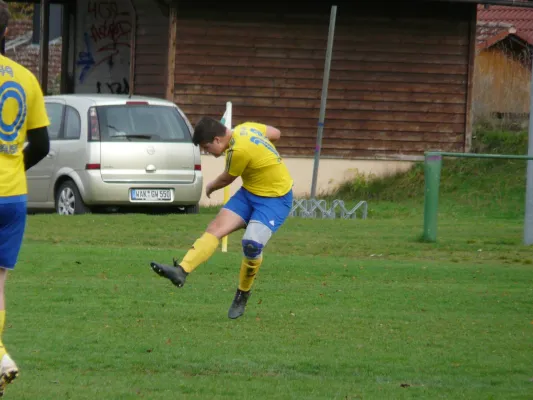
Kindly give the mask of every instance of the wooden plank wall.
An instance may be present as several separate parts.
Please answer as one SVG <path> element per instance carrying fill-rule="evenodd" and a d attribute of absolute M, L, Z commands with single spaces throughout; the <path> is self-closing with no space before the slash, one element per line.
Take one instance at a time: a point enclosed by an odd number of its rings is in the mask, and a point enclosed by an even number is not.
<path fill-rule="evenodd" d="M 137 19 L 137 30 L 135 48 L 135 94 L 150 96 L 161 98 L 165 98 L 166 94 L 168 46 L 168 32 L 169 28 L 168 15 L 168 7 L 159 5 L 156 1 L 134 0 L 134 5 L 136 9 Z"/>
<path fill-rule="evenodd" d="M 343 158 L 397 158 L 422 154 L 425 149 L 459 151 L 464 150 L 469 52 L 469 22 L 471 5 L 425 4 L 395 6 L 384 12 L 366 8 L 355 5 L 339 5 L 328 98 L 322 155 Z M 288 10 L 260 13 L 226 12 L 224 18 L 215 13 L 202 19 L 189 10 L 178 11 L 175 83 L 175 101 L 190 116 L 193 123 L 202 115 L 222 116 L 226 101 L 232 101 L 234 124 L 249 120 L 263 121 L 281 128 L 284 136 L 277 146 L 284 156 L 313 156 L 315 147 L 329 18 L 329 5 L 320 12 L 303 15 Z"/>
<path fill-rule="evenodd" d="M 513 54 L 502 46 L 497 46 L 482 51 L 477 55 L 474 91 L 474 108 L 477 117 L 481 119 L 490 119 L 494 113 L 527 115 L 529 111 L 531 74 L 531 68 L 526 61 L 528 59 L 520 54 Z"/>

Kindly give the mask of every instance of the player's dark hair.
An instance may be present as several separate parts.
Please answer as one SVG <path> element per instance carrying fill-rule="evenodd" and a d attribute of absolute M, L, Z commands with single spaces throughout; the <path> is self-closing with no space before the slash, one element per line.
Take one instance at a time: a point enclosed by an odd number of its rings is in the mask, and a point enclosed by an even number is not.
<path fill-rule="evenodd" d="M 202 117 L 198 122 L 195 127 L 193 135 L 193 144 L 197 146 L 203 143 L 212 143 L 215 137 L 221 137 L 225 135 L 226 131 L 226 127 L 219 121 L 213 118 L 209 117 Z"/>
<path fill-rule="evenodd" d="M 0 39 L 4 37 L 6 32 L 7 27 L 10 19 L 10 14 L 7 3 L 1 0 L 0 1 Z"/>

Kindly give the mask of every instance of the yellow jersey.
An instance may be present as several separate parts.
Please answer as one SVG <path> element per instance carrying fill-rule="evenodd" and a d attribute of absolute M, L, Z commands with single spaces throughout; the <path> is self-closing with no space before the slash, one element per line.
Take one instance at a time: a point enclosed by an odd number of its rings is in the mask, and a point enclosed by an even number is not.
<path fill-rule="evenodd" d="M 293 180 L 287 168 L 275 147 L 266 136 L 266 125 L 258 123 L 246 122 L 234 128 L 226 156 L 226 171 L 233 176 L 241 176 L 243 183 L 243 188 L 258 196 L 269 197 L 281 197 L 288 193 L 293 185 Z"/>
<path fill-rule="evenodd" d="M 44 127 L 50 124 L 46 111 L 42 90 L 34 74 L 24 67 L 0 54 L 0 200 L 5 202 L 27 194 L 27 185 L 24 165 L 23 150 L 28 130 Z"/>

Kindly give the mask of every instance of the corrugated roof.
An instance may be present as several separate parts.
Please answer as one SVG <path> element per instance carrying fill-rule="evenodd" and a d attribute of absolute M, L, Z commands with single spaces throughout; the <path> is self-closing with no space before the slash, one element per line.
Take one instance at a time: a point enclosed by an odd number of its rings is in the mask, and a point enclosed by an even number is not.
<path fill-rule="evenodd" d="M 533 9 L 529 8 L 502 6 L 488 6 L 478 5 L 478 12 L 477 35 L 477 43 L 478 47 L 487 47 L 501 40 L 510 34 L 515 35 L 531 45 L 533 45 Z"/>

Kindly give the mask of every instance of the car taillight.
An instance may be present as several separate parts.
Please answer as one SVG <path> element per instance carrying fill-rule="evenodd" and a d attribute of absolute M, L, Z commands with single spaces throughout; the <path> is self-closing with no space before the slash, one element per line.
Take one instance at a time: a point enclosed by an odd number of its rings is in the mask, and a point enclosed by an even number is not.
<path fill-rule="evenodd" d="M 91 107 L 89 110 L 89 128 L 88 141 L 99 141 L 100 139 L 100 131 L 98 117 L 97 112 L 95 107 Z"/>
<path fill-rule="evenodd" d="M 149 105 L 149 103 L 145 101 L 128 101 L 127 100 L 126 105 Z"/>
<path fill-rule="evenodd" d="M 201 171 L 201 164 L 195 164 L 194 169 L 196 171 Z"/>
<path fill-rule="evenodd" d="M 86 164 L 85 169 L 88 170 L 99 170 L 101 168 L 101 164 L 95 163 L 89 163 L 91 164 Z"/>

